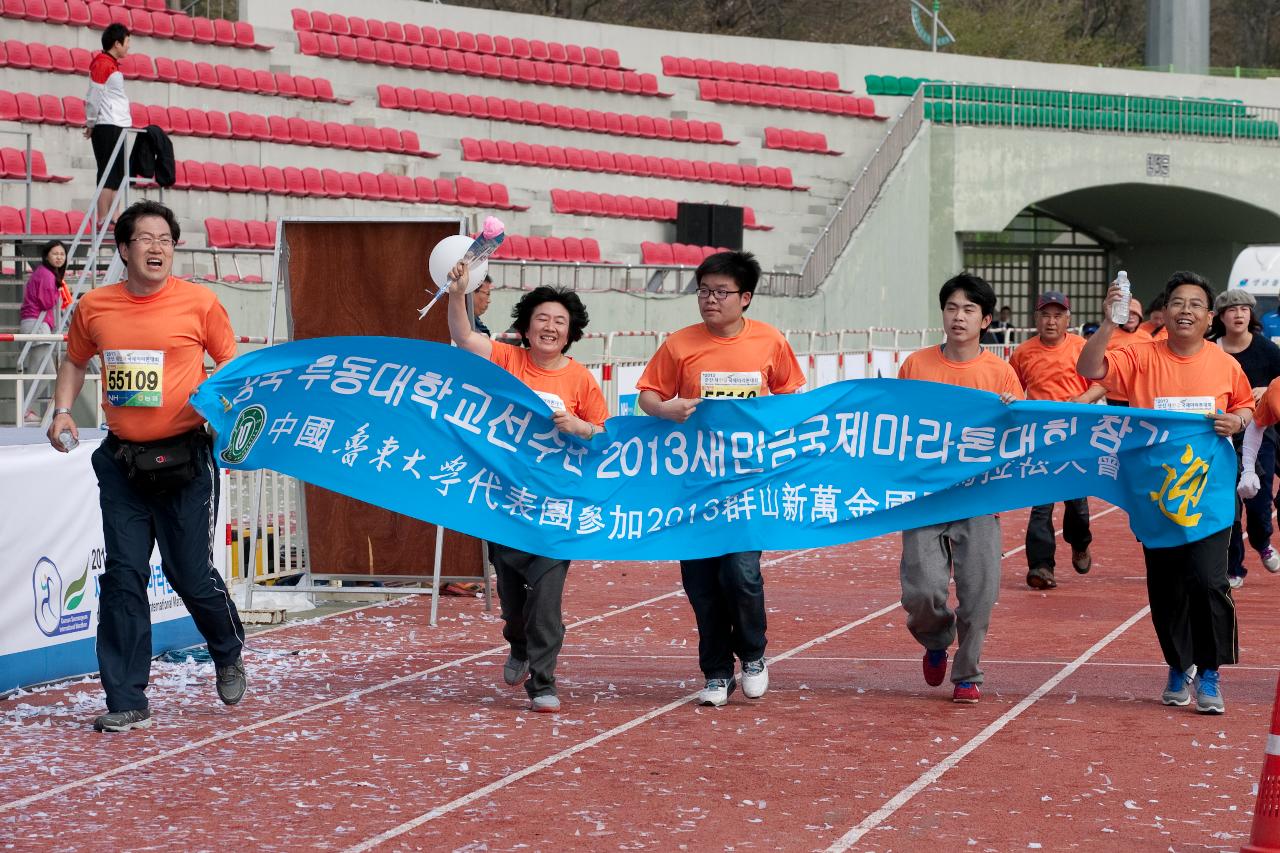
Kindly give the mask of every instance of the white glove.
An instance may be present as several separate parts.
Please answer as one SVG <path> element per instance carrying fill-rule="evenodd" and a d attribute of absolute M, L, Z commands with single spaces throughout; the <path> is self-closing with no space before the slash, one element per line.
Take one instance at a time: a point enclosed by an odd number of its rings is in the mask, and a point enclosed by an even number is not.
<path fill-rule="evenodd" d="M 1237 488 L 1237 492 L 1240 497 L 1244 499 L 1249 499 L 1254 497 L 1260 490 L 1260 479 L 1254 470 L 1249 470 L 1242 473 Z"/>

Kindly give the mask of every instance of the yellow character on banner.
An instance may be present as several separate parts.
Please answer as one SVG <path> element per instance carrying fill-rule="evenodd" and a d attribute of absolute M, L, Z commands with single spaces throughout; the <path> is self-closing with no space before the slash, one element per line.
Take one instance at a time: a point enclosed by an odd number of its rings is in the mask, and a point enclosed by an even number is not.
<path fill-rule="evenodd" d="M 1196 527 L 1202 517 L 1201 513 L 1190 514 L 1190 510 L 1197 506 L 1207 485 L 1209 466 L 1205 460 L 1195 455 L 1189 443 L 1180 459 L 1181 464 L 1187 466 L 1180 474 L 1176 468 L 1166 465 L 1162 465 L 1166 473 L 1164 482 L 1159 492 L 1150 492 L 1150 499 L 1158 504 L 1160 511 L 1173 522 L 1184 527 Z"/>

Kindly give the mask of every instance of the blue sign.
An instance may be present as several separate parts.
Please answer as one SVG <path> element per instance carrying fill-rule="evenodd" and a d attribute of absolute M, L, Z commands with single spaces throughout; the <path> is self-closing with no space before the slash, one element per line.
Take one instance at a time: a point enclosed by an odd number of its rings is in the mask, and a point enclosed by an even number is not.
<path fill-rule="evenodd" d="M 1236 454 L 1203 415 L 1037 401 L 1002 404 L 993 393 L 894 378 L 843 381 L 799 395 L 728 401 L 706 400 L 684 425 L 649 417 L 613 417 L 590 442 L 556 431 L 548 408 L 532 390 L 496 365 L 456 348 L 418 340 L 345 336 L 286 343 L 237 358 L 199 387 L 192 402 L 218 433 L 215 453 L 227 468 L 268 468 L 400 513 L 535 553 L 567 559 L 690 559 L 754 549 L 795 549 L 836 544 L 930 524 L 1090 495 L 1124 507 L 1136 537 L 1153 548 L 1200 539 L 1232 524 Z"/>

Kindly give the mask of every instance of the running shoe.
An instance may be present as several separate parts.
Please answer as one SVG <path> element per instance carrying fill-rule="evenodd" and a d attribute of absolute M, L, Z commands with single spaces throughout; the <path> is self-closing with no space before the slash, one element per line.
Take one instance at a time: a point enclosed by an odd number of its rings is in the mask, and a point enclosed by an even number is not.
<path fill-rule="evenodd" d="M 505 662 L 503 670 L 503 677 L 506 684 L 513 686 L 519 684 L 523 680 L 529 669 L 529 664 L 528 660 L 522 660 L 515 657 L 514 654 L 510 654 Z"/>
<path fill-rule="evenodd" d="M 762 697 L 767 690 L 769 681 L 768 671 L 765 659 L 762 657 L 758 660 L 742 663 L 742 687 L 744 695 L 748 698 L 754 699 Z"/>
<path fill-rule="evenodd" d="M 948 660 L 948 653 L 946 649 L 927 650 L 923 658 L 923 672 L 926 683 L 930 686 L 940 686 L 945 678 Z"/>
<path fill-rule="evenodd" d="M 1226 710 L 1220 690 L 1218 670 L 1204 670 L 1196 681 L 1196 711 L 1202 714 L 1223 714 Z"/>
<path fill-rule="evenodd" d="M 1233 590 L 1241 588 L 1244 584 L 1245 580 L 1245 576 L 1233 576 L 1228 577 L 1229 588 Z"/>
<path fill-rule="evenodd" d="M 736 683 L 733 678 L 713 678 L 707 680 L 703 690 L 698 693 L 698 705 L 713 707 L 719 707 L 726 704 L 729 696 L 736 688 Z"/>
<path fill-rule="evenodd" d="M 1196 673 L 1196 669 L 1194 665 L 1184 672 L 1170 667 L 1166 687 L 1162 694 L 1161 700 L 1164 705 L 1175 706 L 1187 706 L 1191 700 L 1191 685 Z"/>
<path fill-rule="evenodd" d="M 95 730 L 101 732 L 123 732 L 135 729 L 145 729 L 151 725 L 151 717 L 149 708 L 144 708 L 115 712 L 110 712 L 96 718 L 94 722 Z"/>
<path fill-rule="evenodd" d="M 978 704 L 980 697 L 980 689 L 978 684 L 971 682 L 958 682 L 954 687 L 952 700 L 954 703 L 967 704 Z"/>
<path fill-rule="evenodd" d="M 1046 566 L 1041 565 L 1030 569 L 1026 577 L 1026 583 L 1031 588 L 1039 590 L 1055 589 L 1057 585 L 1054 576 L 1053 570 Z"/>
<path fill-rule="evenodd" d="M 544 694 L 532 698 L 530 707 L 532 711 L 542 713 L 555 713 L 561 710 L 561 702 L 555 694 Z"/>
<path fill-rule="evenodd" d="M 1264 566 L 1269 572 L 1274 573 L 1280 572 L 1280 555 L 1269 543 L 1260 553 L 1261 560 Z"/>
<path fill-rule="evenodd" d="M 238 657 L 234 662 L 228 665 L 216 667 L 216 687 L 217 693 L 222 702 L 227 705 L 235 705 L 243 698 L 247 687 L 247 679 L 242 657 Z"/>

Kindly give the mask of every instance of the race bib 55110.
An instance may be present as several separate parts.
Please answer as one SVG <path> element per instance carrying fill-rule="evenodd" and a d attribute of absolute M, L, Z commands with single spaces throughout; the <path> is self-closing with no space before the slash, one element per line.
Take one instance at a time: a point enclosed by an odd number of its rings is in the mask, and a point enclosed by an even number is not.
<path fill-rule="evenodd" d="M 702 398 L 754 398 L 760 396 L 763 384 L 761 372 L 708 371 L 702 371 L 700 381 Z"/>

